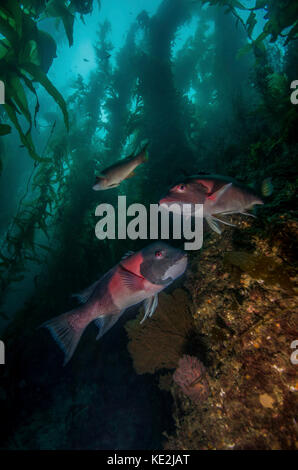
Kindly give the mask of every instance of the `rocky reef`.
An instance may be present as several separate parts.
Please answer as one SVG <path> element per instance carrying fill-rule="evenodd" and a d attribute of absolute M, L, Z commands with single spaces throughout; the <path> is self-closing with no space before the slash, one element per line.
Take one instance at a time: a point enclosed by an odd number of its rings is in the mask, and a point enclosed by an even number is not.
<path fill-rule="evenodd" d="M 164 294 L 156 316 L 149 320 L 143 334 L 137 326 L 134 334 L 132 322 L 128 328 L 130 340 L 129 347 L 137 373 L 163 371 L 159 378 L 159 387 L 171 393 L 174 399 L 173 415 L 177 427 L 173 435 L 166 435 L 165 449 L 293 449 L 297 447 L 297 424 L 295 420 L 297 413 L 297 366 L 291 362 L 291 343 L 298 337 L 297 324 L 296 273 L 294 267 L 294 245 L 297 235 L 298 223 L 284 214 L 273 216 L 270 225 L 265 225 L 261 218 L 254 220 L 236 216 L 231 219 L 236 225 L 236 229 L 226 228 L 221 236 L 213 233 L 205 238 L 203 250 L 192 255 L 184 287 L 188 294 L 188 323 L 190 327 L 184 335 L 178 321 L 186 315 L 181 293 L 182 289 L 175 290 L 171 296 Z M 181 388 L 182 368 L 188 368 L 185 352 L 194 357 L 193 361 L 200 366 L 205 382 L 205 392 L 194 400 L 187 391 L 187 387 Z M 150 337 L 158 342 L 158 355 L 151 356 L 148 339 L 154 325 L 155 333 Z M 164 330 L 163 319 L 169 311 L 173 311 L 171 332 Z M 176 341 L 173 332 L 174 327 L 181 331 L 184 341 Z M 171 350 L 167 348 L 166 344 L 172 344 Z M 180 302 L 176 299 L 179 291 Z"/>

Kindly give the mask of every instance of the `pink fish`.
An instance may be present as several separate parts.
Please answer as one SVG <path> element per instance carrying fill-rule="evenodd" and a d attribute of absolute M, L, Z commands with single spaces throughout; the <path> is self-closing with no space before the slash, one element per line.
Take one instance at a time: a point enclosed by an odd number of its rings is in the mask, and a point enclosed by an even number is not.
<path fill-rule="evenodd" d="M 203 204 L 203 211 L 204 217 L 211 228 L 218 233 L 222 233 L 218 224 L 220 222 L 229 225 L 233 225 L 226 221 L 215 217 L 215 214 L 225 215 L 239 213 L 252 216 L 247 210 L 259 204 L 263 204 L 263 200 L 250 188 L 245 186 L 230 178 L 216 175 L 198 175 L 186 179 L 186 180 L 175 185 L 170 189 L 166 196 L 159 201 L 166 208 L 174 203 L 181 207 L 185 204 Z M 269 180 L 265 180 L 262 186 L 262 191 L 264 195 L 268 196 L 272 190 L 268 181 Z"/>
<path fill-rule="evenodd" d="M 172 247 L 162 242 L 156 242 L 135 253 L 129 253 L 114 267 L 93 284 L 81 293 L 77 295 L 83 305 L 52 319 L 41 325 L 48 328 L 65 355 L 64 365 L 70 360 L 86 327 L 90 322 L 95 321 L 99 329 L 97 339 L 103 336 L 117 321 L 127 308 L 144 301 L 145 313 L 143 320 L 153 315 L 158 303 L 158 293 L 168 286 L 177 278 L 183 274 L 187 265 L 187 255 L 182 251 Z"/>

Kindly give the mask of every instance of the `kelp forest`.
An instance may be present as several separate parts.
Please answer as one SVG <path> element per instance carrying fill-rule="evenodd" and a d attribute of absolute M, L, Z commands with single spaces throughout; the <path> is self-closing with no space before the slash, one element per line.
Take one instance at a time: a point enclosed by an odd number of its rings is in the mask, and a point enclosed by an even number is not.
<path fill-rule="evenodd" d="M 216 450 L 229 449 L 295 449 L 297 445 L 297 361 L 293 345 L 297 339 L 297 267 L 294 260 L 298 229 L 297 213 L 298 87 L 298 3 L 287 0 L 149 0 L 125 2 L 118 0 L 2 0 L 0 7 L 0 76 L 3 99 L 0 106 L 0 336 L 5 352 L 5 364 L 0 365 L 0 406 L 1 412 L 0 449 L 117 449 Z M 219 234 L 206 227 L 202 249 L 188 252 L 188 265 L 183 275 L 160 294 L 155 314 L 141 323 L 145 309 L 139 304 L 129 308 L 112 329 L 96 342 L 97 327 L 93 324 L 87 327 L 70 362 L 63 368 L 63 353 L 43 323 L 78 306 L 76 295 L 117 265 L 126 252 L 142 250 L 151 240 L 96 238 L 96 207 L 103 202 L 117 208 L 118 196 L 126 196 L 128 204 L 156 205 L 173 185 L 193 175 L 225 175 L 258 192 L 265 180 L 273 189 L 250 217 L 232 212 Z M 146 145 L 148 156 L 132 177 L 124 178 L 119 187 L 103 191 L 93 191 L 95 178 L 102 170 L 131 155 L 136 155 Z M 80 67 L 68 70 L 68 54 L 91 36 L 92 60 L 84 49 Z M 123 36 L 116 35 L 119 21 L 125 24 Z M 183 250 L 182 241 L 168 240 L 169 244 Z"/>

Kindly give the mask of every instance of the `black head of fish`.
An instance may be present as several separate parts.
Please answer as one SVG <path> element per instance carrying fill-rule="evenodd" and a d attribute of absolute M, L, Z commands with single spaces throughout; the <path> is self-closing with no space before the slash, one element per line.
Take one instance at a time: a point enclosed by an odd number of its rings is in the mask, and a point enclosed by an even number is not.
<path fill-rule="evenodd" d="M 189 181 L 181 182 L 171 187 L 167 194 L 158 202 L 161 204 L 182 203 L 195 204 L 203 204 L 206 198 L 206 194 L 202 188 L 202 186 L 191 180 L 187 180 Z"/>
<path fill-rule="evenodd" d="M 142 250 L 142 254 L 143 260 L 140 266 L 140 273 L 148 280 L 152 283 L 162 285 L 167 285 L 184 273 L 187 265 L 187 256 L 185 252 L 179 249 L 173 247 L 163 242 L 157 242 L 148 246 Z"/>

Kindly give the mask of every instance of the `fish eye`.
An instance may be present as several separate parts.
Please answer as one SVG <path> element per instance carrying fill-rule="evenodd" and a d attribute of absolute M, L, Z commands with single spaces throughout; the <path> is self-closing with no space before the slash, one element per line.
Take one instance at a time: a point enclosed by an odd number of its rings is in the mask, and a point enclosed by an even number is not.
<path fill-rule="evenodd" d="M 162 259 L 163 255 L 162 251 L 158 250 L 155 252 L 155 257 L 160 259 L 161 257 Z"/>
<path fill-rule="evenodd" d="M 185 189 L 185 184 L 182 183 L 178 185 L 177 188 L 178 191 L 184 191 Z"/>

